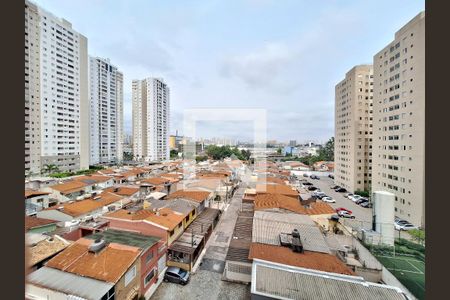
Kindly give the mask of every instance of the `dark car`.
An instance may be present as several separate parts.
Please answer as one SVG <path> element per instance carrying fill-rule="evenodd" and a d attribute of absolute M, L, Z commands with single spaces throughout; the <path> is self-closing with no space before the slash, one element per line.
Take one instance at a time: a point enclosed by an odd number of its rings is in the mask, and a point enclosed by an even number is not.
<path fill-rule="evenodd" d="M 340 192 L 343 193 L 348 191 L 344 188 L 341 187 L 334 190 L 337 192 Z"/>
<path fill-rule="evenodd" d="M 332 186 L 331 185 L 331 189 L 335 189 L 333 190 L 340 188 L 340 186 L 336 185 Z"/>
<path fill-rule="evenodd" d="M 313 184 L 309 182 L 304 182 L 301 184 L 305 185 L 312 186 Z"/>
<path fill-rule="evenodd" d="M 365 202 L 369 202 L 370 201 L 366 198 L 361 198 L 359 199 L 355 202 L 355 203 L 359 205 L 360 205 Z"/>
<path fill-rule="evenodd" d="M 332 179 L 334 179 L 334 175 L 333 174 L 329 174 L 328 177 Z"/>
<path fill-rule="evenodd" d="M 178 284 L 184 285 L 188 283 L 190 275 L 188 271 L 185 270 L 177 267 L 169 266 L 171 267 L 168 267 L 166 272 L 164 276 L 164 281 L 167 282 L 180 283 Z"/>
<path fill-rule="evenodd" d="M 317 188 L 313 186 L 309 186 L 308 189 L 309 191 L 313 191 L 318 189 Z"/>
<path fill-rule="evenodd" d="M 320 194 L 318 195 L 317 196 L 318 199 L 321 199 L 328 196 L 325 194 Z"/>
<path fill-rule="evenodd" d="M 372 208 L 373 204 L 372 206 L 372 203 L 367 201 L 368 202 L 363 202 L 361 205 L 361 207 L 368 208 Z"/>
<path fill-rule="evenodd" d="M 303 177 L 308 177 L 308 175 L 309 174 L 305 173 L 304 172 Z"/>

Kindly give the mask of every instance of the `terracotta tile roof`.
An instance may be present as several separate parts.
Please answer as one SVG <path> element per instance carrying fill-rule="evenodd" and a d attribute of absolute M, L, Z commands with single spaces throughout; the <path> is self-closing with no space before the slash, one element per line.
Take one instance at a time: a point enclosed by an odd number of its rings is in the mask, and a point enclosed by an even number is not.
<path fill-rule="evenodd" d="M 42 218 L 25 216 L 25 230 L 27 231 L 34 228 L 57 223 L 58 221 L 51 220 Z"/>
<path fill-rule="evenodd" d="M 275 177 L 270 176 L 266 176 L 265 180 L 266 182 L 275 183 L 282 185 L 286 185 L 285 180 Z M 258 182 L 264 184 L 264 182 L 263 178 L 258 178 Z"/>
<path fill-rule="evenodd" d="M 124 187 L 120 186 L 122 187 L 112 187 L 105 189 L 104 188 L 104 192 L 108 192 L 113 193 L 117 195 L 124 196 L 131 196 L 140 191 L 138 187 Z M 118 189 L 116 192 L 115 189 Z"/>
<path fill-rule="evenodd" d="M 309 209 L 307 206 L 306 208 L 306 212 L 308 215 L 312 215 L 331 214 L 335 214 L 335 210 L 327 203 L 323 202 L 313 202 L 309 204 Z"/>
<path fill-rule="evenodd" d="M 218 179 L 213 179 L 215 178 L 211 179 L 204 179 L 192 182 L 187 183 L 187 188 L 185 189 L 192 190 L 198 190 L 198 188 L 205 188 L 214 191 L 221 185 L 221 181 Z"/>
<path fill-rule="evenodd" d="M 144 182 L 149 183 L 153 185 L 162 185 L 166 184 L 170 182 L 168 179 L 164 178 L 156 177 L 151 177 L 153 178 L 149 178 L 141 180 L 141 182 Z"/>
<path fill-rule="evenodd" d="M 61 205 L 57 205 L 47 209 L 48 210 L 53 210 L 62 207 L 62 212 L 73 217 L 77 217 L 91 212 L 118 201 L 124 197 L 122 197 L 111 193 L 105 192 L 99 196 L 100 198 L 95 199 L 91 198 L 79 201 L 76 201 L 72 203 L 66 203 Z"/>
<path fill-rule="evenodd" d="M 161 177 L 168 178 L 173 178 L 178 179 L 184 175 L 177 173 L 166 173 L 158 175 Z"/>
<path fill-rule="evenodd" d="M 45 192 L 33 190 L 27 189 L 25 191 L 25 198 L 28 198 L 34 196 L 46 195 L 50 194 L 49 192 Z"/>
<path fill-rule="evenodd" d="M 199 191 L 183 190 L 179 190 L 167 196 L 167 199 L 186 198 L 194 201 L 200 203 L 204 201 L 209 197 L 211 193 L 206 191 Z"/>
<path fill-rule="evenodd" d="M 259 210 L 275 208 L 285 209 L 299 214 L 307 214 L 306 209 L 301 205 L 300 201 L 291 197 L 278 194 L 257 194 L 254 199 L 254 209 Z"/>
<path fill-rule="evenodd" d="M 184 217 L 181 213 L 176 212 L 169 208 L 161 208 L 159 211 L 159 215 L 155 215 L 157 214 L 151 210 L 142 209 L 136 212 L 130 212 L 124 209 L 118 210 L 114 212 L 108 214 L 103 217 L 108 218 L 113 218 L 126 220 L 139 221 L 143 221 L 145 220 L 159 225 L 165 228 L 169 231 L 173 230 L 175 227 L 183 221 Z"/>
<path fill-rule="evenodd" d="M 97 175 L 85 175 L 81 176 L 78 176 L 73 178 L 73 180 L 74 180 L 86 183 L 93 181 L 95 181 L 95 183 L 102 183 L 112 179 L 113 178 L 109 176 Z"/>
<path fill-rule="evenodd" d="M 89 245 L 95 241 L 82 238 L 48 261 L 46 266 L 67 272 L 108 282 L 115 283 L 119 280 L 136 260 L 140 254 L 140 248 L 110 243 L 98 253 L 92 253 L 88 251 Z"/>
<path fill-rule="evenodd" d="M 60 184 L 57 184 L 50 187 L 50 188 L 58 191 L 62 193 L 63 194 L 67 194 L 81 190 L 90 185 L 79 181 L 73 180 Z"/>
<path fill-rule="evenodd" d="M 330 254 L 309 251 L 305 251 L 302 253 L 296 253 L 287 247 L 264 244 L 256 243 L 252 243 L 250 247 L 249 259 L 253 259 L 255 258 L 269 261 L 288 265 L 328 272 L 350 275 L 356 275 L 346 265 L 335 256 Z"/>
<path fill-rule="evenodd" d="M 297 191 L 292 189 L 291 187 L 287 185 L 273 184 L 256 184 L 256 191 L 259 195 L 259 193 L 268 194 L 280 194 L 288 196 L 295 196 L 295 197 L 299 195 Z"/>

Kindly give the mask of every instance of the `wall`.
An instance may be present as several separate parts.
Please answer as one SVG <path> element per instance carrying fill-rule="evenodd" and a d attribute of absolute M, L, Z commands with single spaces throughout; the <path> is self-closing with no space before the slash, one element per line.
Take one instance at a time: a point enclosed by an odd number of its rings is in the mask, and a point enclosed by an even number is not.
<path fill-rule="evenodd" d="M 140 268 L 139 257 L 135 262 L 124 274 L 120 280 L 116 283 L 115 288 L 115 299 L 132 299 L 130 296 L 134 294 L 138 295 L 139 294 L 140 286 Z M 135 265 L 136 267 L 136 276 L 129 282 L 127 286 L 125 286 L 125 275 L 128 271 L 134 267 Z"/>
<path fill-rule="evenodd" d="M 30 233 L 43 233 L 50 232 L 56 230 L 56 224 L 51 224 L 43 226 L 36 228 L 31 229 L 27 232 Z"/>
<path fill-rule="evenodd" d="M 157 263 L 159 258 L 161 254 L 159 256 L 158 253 L 158 247 L 159 243 L 157 243 L 151 247 L 141 255 L 140 260 L 141 267 L 140 278 L 140 295 L 145 294 L 146 291 L 157 281 L 158 273 L 158 268 Z M 146 287 L 144 282 L 145 278 L 152 269 L 155 269 L 154 276 L 152 280 L 151 280 Z M 146 257 L 151 253 L 153 253 L 153 257 L 150 262 L 146 263 Z"/>

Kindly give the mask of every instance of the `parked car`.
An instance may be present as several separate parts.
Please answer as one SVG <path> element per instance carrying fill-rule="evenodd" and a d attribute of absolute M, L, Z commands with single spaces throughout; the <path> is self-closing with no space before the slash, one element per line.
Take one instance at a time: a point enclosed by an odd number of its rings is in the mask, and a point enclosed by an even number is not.
<path fill-rule="evenodd" d="M 349 199 L 353 201 L 354 202 L 355 202 L 361 198 L 363 198 L 359 195 L 352 195 L 354 196 L 350 196 Z"/>
<path fill-rule="evenodd" d="M 311 183 L 306 181 L 306 182 L 301 183 L 304 185 L 309 185 L 309 186 L 314 184 Z"/>
<path fill-rule="evenodd" d="M 344 193 L 348 191 L 344 188 L 341 187 L 334 190 L 337 192 L 339 192 Z"/>
<path fill-rule="evenodd" d="M 328 196 L 325 196 L 321 198 L 322 201 L 330 203 L 335 203 L 336 201 L 336 200 Z"/>
<path fill-rule="evenodd" d="M 414 229 L 418 229 L 418 227 L 413 225 L 414 224 L 408 223 L 404 224 L 395 224 L 394 226 L 396 230 L 405 230 L 405 231 Z"/>
<path fill-rule="evenodd" d="M 353 219 L 356 217 L 347 211 L 345 210 L 341 210 L 337 212 L 340 217 L 345 218 L 349 218 Z"/>
<path fill-rule="evenodd" d="M 373 204 L 372 203 L 367 201 L 368 202 L 362 202 L 364 203 L 360 204 L 361 207 L 368 208 L 372 208 L 373 206 Z"/>
<path fill-rule="evenodd" d="M 309 174 L 305 173 L 304 172 L 303 177 L 308 177 L 308 175 Z"/>
<path fill-rule="evenodd" d="M 369 202 L 370 201 L 366 198 L 362 198 L 364 197 L 360 198 L 355 202 L 355 203 L 359 205 L 365 202 Z"/>
<path fill-rule="evenodd" d="M 332 179 L 334 179 L 334 175 L 333 174 L 329 174 L 328 177 Z"/>
<path fill-rule="evenodd" d="M 352 213 L 352 211 L 348 209 L 341 207 L 337 208 L 334 210 L 337 212 L 342 211 L 340 210 L 346 211 L 350 213 Z"/>
<path fill-rule="evenodd" d="M 334 190 L 340 188 L 340 186 L 336 185 L 331 185 L 330 188 Z"/>
<path fill-rule="evenodd" d="M 398 219 L 394 221 L 394 223 L 399 225 L 410 224 L 408 221 L 402 219 Z"/>
<path fill-rule="evenodd" d="M 350 198 L 348 197 L 355 195 L 351 193 L 347 193 L 343 196 L 346 198 Z"/>
<path fill-rule="evenodd" d="M 309 191 L 313 191 L 318 189 L 317 188 L 313 186 L 309 186 L 308 189 Z"/>
<path fill-rule="evenodd" d="M 313 192 L 312 195 L 317 198 L 321 199 L 323 197 L 327 195 L 323 192 L 318 190 L 317 190 Z"/>
<path fill-rule="evenodd" d="M 171 266 L 169 267 L 168 267 L 166 272 L 164 276 L 164 281 L 167 282 L 180 283 L 178 284 L 184 285 L 188 283 L 190 275 L 189 272 L 185 270 L 178 267 L 175 267 Z"/>

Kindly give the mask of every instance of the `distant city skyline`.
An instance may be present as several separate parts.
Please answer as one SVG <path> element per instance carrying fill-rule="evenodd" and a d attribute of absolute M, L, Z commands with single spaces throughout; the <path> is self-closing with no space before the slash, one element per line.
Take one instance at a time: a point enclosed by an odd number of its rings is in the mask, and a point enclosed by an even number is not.
<path fill-rule="evenodd" d="M 391 41 L 394 32 L 424 8 L 424 1 L 353 1 L 341 2 L 319 1 L 311 3 L 300 1 L 194 1 L 186 2 L 176 1 L 155 2 L 135 1 L 131 7 L 127 1 L 68 1 L 40 0 L 34 2 L 56 15 L 69 20 L 77 30 L 88 38 L 88 55 L 110 58 L 124 74 L 124 131 L 131 134 L 131 80 L 147 77 L 162 77 L 171 87 L 171 135 L 177 130 L 182 134 L 183 110 L 191 108 L 266 108 L 268 113 L 268 139 L 287 141 L 294 139 L 299 141 L 312 139 L 325 141 L 334 135 L 334 86 L 341 80 L 342 74 L 356 64 L 371 63 L 374 54 Z M 223 131 L 223 125 L 208 126 L 198 135 L 219 136 Z M 239 123 L 235 131 L 243 133 Z M 246 139 L 245 135 L 236 138 Z"/>

